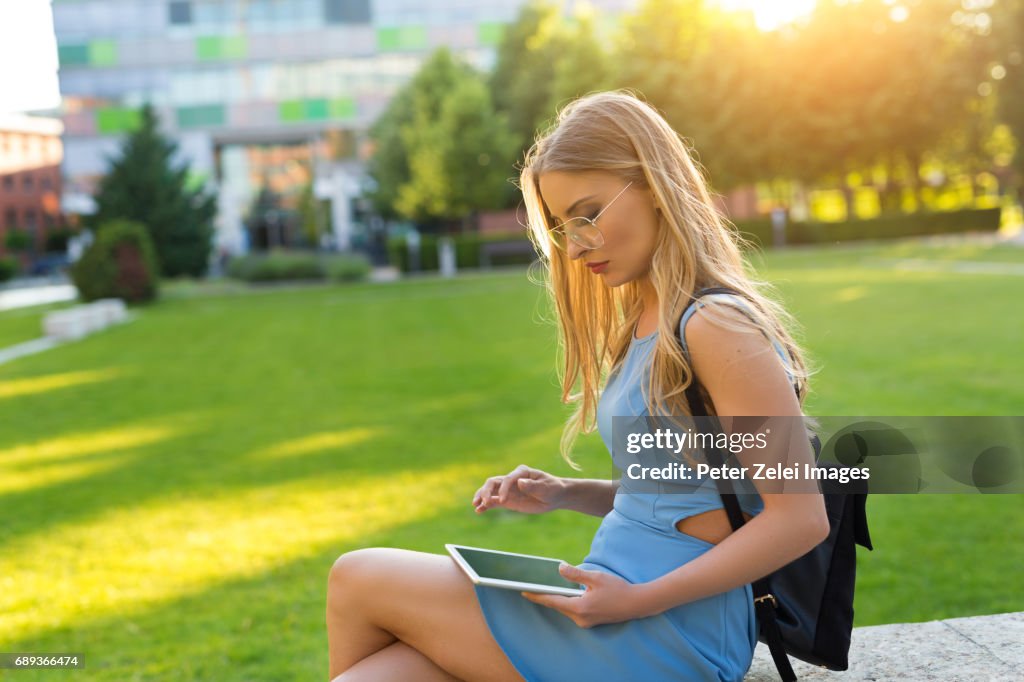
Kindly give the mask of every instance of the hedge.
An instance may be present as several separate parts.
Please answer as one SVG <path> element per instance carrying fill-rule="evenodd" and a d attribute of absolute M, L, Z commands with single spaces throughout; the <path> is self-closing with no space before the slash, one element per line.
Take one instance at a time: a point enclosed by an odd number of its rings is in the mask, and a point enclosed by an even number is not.
<path fill-rule="evenodd" d="M 924 212 L 834 223 L 820 222 L 789 223 L 786 228 L 785 240 L 787 245 L 802 244 L 817 244 L 874 239 L 891 239 L 932 234 L 940 234 L 979 230 L 996 231 L 999 227 L 1001 208 L 992 208 L 937 212 Z M 479 268 L 480 246 L 485 243 L 507 241 L 529 241 L 524 232 L 501 234 L 473 234 L 452 236 L 456 253 L 456 268 Z M 772 226 L 769 217 L 750 220 L 731 221 L 743 235 L 766 249 L 773 245 Z M 438 235 L 420 235 L 419 251 L 420 271 L 438 270 Z M 391 237 L 387 245 L 390 263 L 404 272 L 409 272 L 409 251 L 405 237 Z M 535 259 L 526 253 L 491 257 L 494 264 L 526 264 Z"/>
<path fill-rule="evenodd" d="M 12 279 L 18 270 L 18 262 L 15 258 L 7 257 L 0 257 L 0 282 L 4 282 Z"/>
<path fill-rule="evenodd" d="M 267 253 L 252 253 L 232 258 L 227 264 L 227 276 L 251 282 L 292 281 L 358 281 L 364 279 L 373 268 L 366 257 L 359 254 L 338 254 L 326 255 L 311 251 L 295 251 L 280 249 L 274 249 Z"/>
<path fill-rule="evenodd" d="M 451 237 L 454 244 L 457 268 L 480 268 L 480 248 L 483 244 L 497 242 L 518 241 L 529 242 L 524 232 L 509 233 L 456 235 Z M 420 270 L 430 271 L 439 269 L 438 241 L 440 237 L 436 235 L 420 235 L 419 251 Z M 394 237 L 389 240 L 387 245 L 390 263 L 404 273 L 410 270 L 409 251 L 405 237 Z M 491 261 L 493 265 L 514 264 L 528 264 L 540 256 L 529 254 L 508 254 L 491 256 Z"/>
<path fill-rule="evenodd" d="M 954 233 L 970 231 L 995 231 L 999 229 L 1001 209 L 996 207 L 984 209 L 969 209 L 941 212 L 922 212 L 910 214 L 885 216 L 870 219 L 828 223 L 824 222 L 794 222 L 787 224 L 785 232 L 785 245 L 806 244 L 818 244 L 862 240 L 893 239 L 925 235 Z M 774 244 L 771 220 L 766 218 L 751 220 L 737 220 L 733 222 L 741 234 L 765 248 L 770 248 Z"/>

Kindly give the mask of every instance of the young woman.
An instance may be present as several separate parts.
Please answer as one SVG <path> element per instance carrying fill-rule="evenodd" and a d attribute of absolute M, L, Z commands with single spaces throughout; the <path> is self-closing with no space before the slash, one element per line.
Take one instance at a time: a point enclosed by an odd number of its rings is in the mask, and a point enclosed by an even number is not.
<path fill-rule="evenodd" d="M 333 565 L 328 582 L 327 622 L 331 680 L 612 681 L 741 680 L 751 663 L 758 636 L 750 583 L 801 556 L 827 536 L 829 527 L 821 495 L 769 493 L 767 487 L 739 497 L 748 523 L 733 533 L 714 485 L 683 495 L 623 494 L 617 481 L 557 477 L 522 464 L 507 475 L 489 478 L 472 499 L 478 514 L 496 506 L 531 514 L 564 508 L 604 518 L 582 564 L 562 567 L 563 576 L 588 588 L 582 597 L 565 597 L 473 586 L 448 556 L 380 548 L 345 553 Z M 592 94 L 566 105 L 553 128 L 529 150 L 519 179 L 528 211 L 530 236 L 545 260 L 564 356 L 561 374 L 563 402 L 579 405 L 566 424 L 560 452 L 576 468 L 569 455 L 577 434 L 597 429 L 611 451 L 611 416 L 689 415 L 684 390 L 697 375 L 708 414 L 801 416 L 808 375 L 800 349 L 785 328 L 793 318 L 760 290 L 768 288 L 745 267 L 737 235 L 723 224 L 686 144 L 652 107 L 625 91 Z M 694 293 L 713 285 L 737 292 L 693 298 Z M 793 455 L 796 462 L 814 462 L 809 443 Z"/>

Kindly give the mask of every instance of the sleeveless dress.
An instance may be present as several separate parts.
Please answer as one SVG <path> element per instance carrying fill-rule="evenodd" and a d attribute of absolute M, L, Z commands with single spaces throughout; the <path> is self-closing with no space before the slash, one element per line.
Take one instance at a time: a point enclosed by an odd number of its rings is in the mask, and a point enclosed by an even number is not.
<path fill-rule="evenodd" d="M 741 681 L 750 667 L 757 642 L 757 625 L 750 584 L 677 606 L 654 616 L 582 628 L 554 609 L 526 600 L 518 591 L 474 585 L 478 601 L 493 637 L 527 682 L 616 682 Z M 686 483 L 691 488 L 682 495 L 677 483 L 653 483 L 659 493 L 630 491 L 629 479 L 623 476 L 611 511 L 603 518 L 580 568 L 607 572 L 633 583 L 652 581 L 710 550 L 713 544 L 678 531 L 674 525 L 683 518 L 724 507 L 713 480 L 706 478 Z M 643 416 L 649 414 L 644 402 L 649 356 L 658 332 L 639 339 L 634 336 L 623 362 L 611 373 L 598 405 L 598 431 L 613 457 L 612 417 L 638 417 L 636 430 L 643 428 Z M 763 503 L 750 482 L 737 481 L 733 484 L 742 509 L 753 516 L 763 510 Z M 712 294 L 690 306 L 679 323 L 682 331 L 692 314 L 710 298 L 736 298 L 729 294 Z M 789 372 L 788 357 L 776 342 L 775 349 Z M 652 483 L 647 481 L 643 490 L 652 490 Z"/>

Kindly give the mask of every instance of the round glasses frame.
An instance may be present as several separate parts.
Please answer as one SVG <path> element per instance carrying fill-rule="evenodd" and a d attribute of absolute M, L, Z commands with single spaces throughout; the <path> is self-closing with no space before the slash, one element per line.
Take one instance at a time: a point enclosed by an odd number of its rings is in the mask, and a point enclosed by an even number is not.
<path fill-rule="evenodd" d="M 596 249 L 604 245 L 604 238 L 596 222 L 611 206 L 634 182 L 630 181 L 612 200 L 608 202 L 594 218 L 580 217 L 575 217 L 561 223 L 548 231 L 552 241 L 558 248 L 563 250 L 567 249 L 566 237 L 578 244 L 589 249 Z"/>

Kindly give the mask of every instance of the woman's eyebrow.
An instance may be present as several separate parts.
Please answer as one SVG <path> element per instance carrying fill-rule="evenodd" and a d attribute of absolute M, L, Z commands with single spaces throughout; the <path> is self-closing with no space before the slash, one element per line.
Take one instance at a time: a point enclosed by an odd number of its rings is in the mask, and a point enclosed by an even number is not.
<path fill-rule="evenodd" d="M 597 195 L 595 193 L 590 195 L 586 196 L 579 199 L 572 204 L 566 212 L 567 215 L 572 214 L 578 205 L 583 202 L 593 198 Z M 564 222 L 557 216 L 552 216 L 552 219 L 556 222 Z"/>

